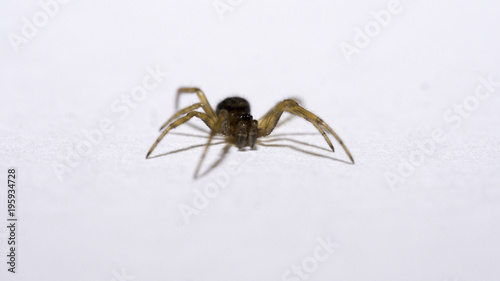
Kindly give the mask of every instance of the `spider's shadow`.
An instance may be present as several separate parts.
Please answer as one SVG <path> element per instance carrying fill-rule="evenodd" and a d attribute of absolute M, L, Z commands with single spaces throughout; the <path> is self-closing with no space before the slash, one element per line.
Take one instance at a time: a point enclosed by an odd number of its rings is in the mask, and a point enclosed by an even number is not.
<path fill-rule="evenodd" d="M 317 157 L 324 158 L 352 165 L 352 162 L 347 161 L 333 157 L 318 153 L 302 149 L 300 147 L 288 144 L 268 144 L 269 142 L 280 141 L 289 141 L 302 145 L 307 146 L 326 151 L 331 153 L 332 151 L 328 149 L 318 146 L 299 141 L 293 139 L 285 138 L 277 138 L 275 139 L 270 139 L 266 141 L 262 141 L 262 140 L 258 142 L 259 145 L 267 147 L 284 147 L 289 148 L 302 153 Z"/>
<path fill-rule="evenodd" d="M 213 140 L 220 140 L 217 142 L 212 142 L 209 146 L 214 146 L 226 143 L 226 145 L 223 149 L 220 156 L 206 171 L 201 173 L 196 177 L 201 177 L 206 175 L 222 163 L 226 156 L 232 144 L 227 143 L 225 142 L 223 138 L 215 137 L 214 136 Z M 207 143 L 203 143 L 199 144 L 193 145 L 187 147 L 167 152 L 152 156 L 151 155 L 148 159 L 156 158 L 191 150 L 196 148 L 205 147 Z M 199 135 L 187 133 L 176 132 L 172 132 L 171 134 L 208 139 L 208 136 Z"/>
<path fill-rule="evenodd" d="M 323 147 L 296 140 L 292 138 L 288 138 L 287 136 L 314 135 L 319 135 L 319 133 L 283 133 L 281 134 L 276 134 L 268 138 L 265 138 L 258 140 L 257 144 L 266 147 L 284 147 L 313 156 L 324 158 L 348 164 L 352 164 L 351 162 L 326 155 L 306 150 L 295 145 L 279 143 L 275 144 L 271 144 L 274 142 L 291 142 L 298 145 L 305 146 L 331 153 L 331 150 Z M 214 137 L 214 140 L 218 140 L 220 141 L 211 143 L 210 146 L 214 146 L 226 143 L 226 144 L 222 149 L 221 153 L 218 159 L 213 162 L 205 171 L 200 173 L 197 177 L 202 177 L 208 174 L 222 163 L 227 157 L 229 151 L 233 144 L 225 142 L 223 138 Z M 201 144 L 193 145 L 183 148 L 148 157 L 151 158 L 156 158 L 186 151 L 206 146 L 206 142 Z M 186 133 L 173 132 L 170 134 L 192 137 L 209 139 L 209 136 Z"/>
<path fill-rule="evenodd" d="M 158 158 L 160 157 L 178 153 L 186 151 L 197 148 L 206 146 L 206 143 L 202 143 L 202 144 L 193 145 L 183 148 L 167 152 L 152 156 L 148 157 L 148 159 Z M 215 142 L 210 144 L 210 146 L 212 146 L 225 143 L 224 141 L 219 141 L 221 142 Z"/>

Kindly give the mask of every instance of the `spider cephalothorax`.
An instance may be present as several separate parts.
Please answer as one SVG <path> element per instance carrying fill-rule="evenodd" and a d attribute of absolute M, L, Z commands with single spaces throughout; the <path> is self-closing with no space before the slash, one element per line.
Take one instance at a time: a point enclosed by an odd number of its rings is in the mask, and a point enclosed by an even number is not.
<path fill-rule="evenodd" d="M 241 149 L 246 146 L 254 147 L 257 139 L 258 127 L 258 121 L 253 119 L 253 115 L 250 115 L 250 106 L 247 100 L 239 97 L 229 97 L 219 103 L 216 108 L 216 115 L 225 118 L 221 125 L 221 133 L 226 136 Z"/>
<path fill-rule="evenodd" d="M 211 130 L 209 138 L 195 172 L 195 177 L 197 177 L 199 169 L 213 138 L 217 134 L 221 134 L 225 136 L 228 143 L 234 144 L 241 149 L 247 146 L 254 148 L 258 138 L 269 135 L 275 128 L 283 112 L 287 112 L 299 116 L 312 123 L 322 135 L 333 152 L 334 148 L 326 132 L 330 133 L 340 144 L 354 165 L 354 160 L 348 149 L 336 133 L 321 119 L 309 111 L 302 107 L 294 99 L 286 99 L 280 102 L 259 120 L 254 120 L 250 112 L 250 106 L 247 100 L 239 97 L 230 97 L 225 99 L 218 104 L 215 111 L 210 105 L 203 92 L 197 88 L 180 88 L 177 93 L 176 102 L 176 109 L 178 109 L 178 100 L 180 95 L 184 93 L 196 93 L 201 101 L 178 111 L 168 120 L 163 125 L 159 130 L 164 130 L 147 153 L 146 157 L 147 159 L 157 145 L 169 131 L 195 117 L 201 119 Z M 197 108 L 202 108 L 204 112 L 196 111 Z"/>

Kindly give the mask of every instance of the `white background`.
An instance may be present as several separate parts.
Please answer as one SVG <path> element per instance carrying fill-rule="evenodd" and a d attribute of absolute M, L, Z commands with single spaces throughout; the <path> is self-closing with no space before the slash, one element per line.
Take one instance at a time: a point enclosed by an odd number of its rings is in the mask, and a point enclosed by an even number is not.
<path fill-rule="evenodd" d="M 6 218 L 6 178 L 8 166 L 18 168 L 18 261 L 16 275 L 6 272 L 7 228 L 0 227 L 0 280 L 302 280 L 286 271 L 312 259 L 319 239 L 330 239 L 339 245 L 328 257 L 308 273 L 308 280 L 376 280 L 477 281 L 500 280 L 500 114 L 500 86 L 463 118 L 453 111 L 454 106 L 472 100 L 482 77 L 500 81 L 500 1 L 400 1 L 400 11 L 348 61 L 340 47 L 343 42 L 355 46 L 356 28 L 364 29 L 374 18 L 373 13 L 387 8 L 389 1 L 232 1 L 235 7 L 219 16 L 211 0 L 175 1 L 74 1 L 59 6 L 49 20 L 20 45 L 11 43 L 12 34 L 23 36 L 23 27 L 43 10 L 38 1 L 1 1 L 0 18 L 0 162 L 2 178 L 0 217 Z M 355 166 L 285 147 L 259 147 L 254 151 L 239 152 L 234 146 L 219 166 L 205 176 L 194 181 L 193 174 L 202 151 L 201 147 L 145 161 L 145 154 L 158 135 L 158 128 L 174 111 L 175 90 L 182 85 L 202 87 L 213 106 L 229 95 L 239 94 L 249 100 L 256 119 L 282 99 L 293 96 L 302 99 L 306 107 L 329 123 L 344 140 L 356 160 Z M 125 114 L 112 109 L 148 76 L 147 67 L 171 73 Z M 411 171 L 397 171 L 420 151 L 416 143 L 431 140 L 434 129 L 442 129 L 446 138 Z M 193 205 L 193 197 L 213 184 L 224 187 L 198 214 L 189 216 L 187 225 L 179 208 Z M 206 142 L 204 138 L 169 134 L 154 153 L 158 154 Z M 93 144 L 87 155 L 70 158 L 86 140 L 85 131 L 97 130 L 103 120 L 110 120 L 113 130 Z M 335 154 L 281 138 L 271 144 L 283 144 L 344 160 L 348 159 L 337 143 Z M 315 133 L 314 127 L 297 117 L 274 133 Z M 319 134 L 288 134 L 286 138 L 328 147 Z M 205 168 L 219 156 L 223 146 L 212 146 Z M 184 125 L 175 131 L 207 136 Z M 183 105 L 196 102 L 194 95 L 183 98 Z M 386 176 L 398 176 L 398 182 L 391 185 Z M 453 122 L 443 119 L 446 114 L 454 117 Z M 229 173 L 234 165 L 238 166 L 237 173 Z"/>

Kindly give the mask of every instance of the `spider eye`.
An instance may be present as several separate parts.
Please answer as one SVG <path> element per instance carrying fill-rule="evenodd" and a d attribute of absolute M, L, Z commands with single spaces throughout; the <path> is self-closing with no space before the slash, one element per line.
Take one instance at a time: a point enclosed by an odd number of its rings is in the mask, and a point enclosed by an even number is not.
<path fill-rule="evenodd" d="M 246 120 L 244 121 L 251 120 L 253 119 L 253 116 L 249 114 L 241 114 L 239 117 L 240 120 Z"/>

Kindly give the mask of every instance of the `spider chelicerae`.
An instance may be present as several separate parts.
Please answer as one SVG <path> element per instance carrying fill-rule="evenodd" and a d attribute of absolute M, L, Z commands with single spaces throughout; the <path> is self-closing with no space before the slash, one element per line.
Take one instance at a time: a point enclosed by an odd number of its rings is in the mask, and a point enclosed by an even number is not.
<path fill-rule="evenodd" d="M 160 131 L 163 130 L 161 134 L 150 148 L 146 156 L 147 159 L 161 140 L 173 129 L 185 123 L 195 116 L 200 119 L 210 128 L 210 134 L 195 172 L 195 179 L 197 176 L 201 165 L 214 136 L 217 134 L 221 134 L 225 136 L 225 142 L 236 145 L 240 150 L 246 147 L 254 148 L 258 138 L 268 136 L 273 131 L 284 111 L 299 116 L 313 124 L 322 135 L 333 152 L 335 151 L 332 143 L 327 135 L 327 132 L 333 136 L 343 148 L 354 165 L 354 160 L 348 149 L 338 135 L 319 117 L 302 107 L 293 99 L 285 99 L 274 106 L 271 110 L 258 120 L 253 119 L 248 101 L 240 97 L 229 97 L 220 102 L 214 111 L 210 105 L 205 95 L 199 88 L 189 87 L 182 87 L 178 89 L 176 99 L 176 108 L 178 108 L 179 96 L 186 93 L 196 93 L 200 102 L 191 105 L 179 110 L 161 126 Z M 196 111 L 200 107 L 204 112 Z"/>

